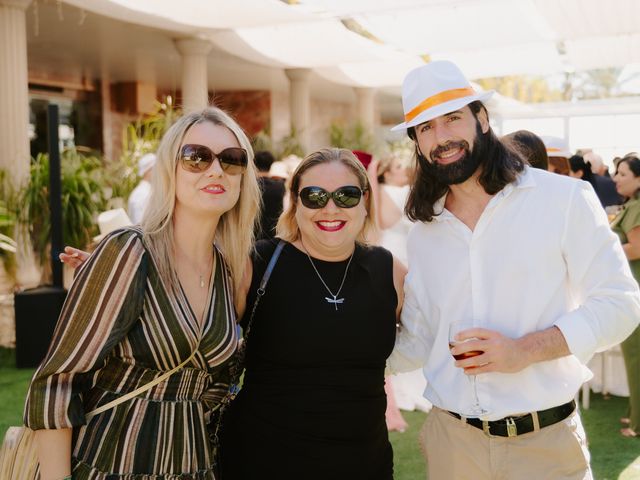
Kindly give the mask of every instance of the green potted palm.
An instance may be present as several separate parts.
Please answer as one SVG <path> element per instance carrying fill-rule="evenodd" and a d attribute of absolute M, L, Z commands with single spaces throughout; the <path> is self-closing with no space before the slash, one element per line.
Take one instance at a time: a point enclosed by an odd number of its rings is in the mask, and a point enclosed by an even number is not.
<path fill-rule="evenodd" d="M 15 221 L 15 219 L 8 208 L 4 197 L 0 199 L 0 304 L 0 347 L 7 347 L 15 345 L 15 337 L 13 325 L 13 291 L 15 283 L 15 255 L 17 247 L 16 243 L 9 235 L 12 231 Z"/>
<path fill-rule="evenodd" d="M 119 161 L 106 162 L 98 153 L 82 148 L 65 149 L 61 157 L 61 179 L 63 236 L 64 244 L 84 249 L 89 247 L 94 236 L 98 234 L 96 218 L 99 213 L 109 209 L 123 206 L 138 181 L 136 169 L 137 161 L 143 154 L 156 150 L 162 136 L 179 113 L 172 106 L 168 98 L 165 102 L 157 104 L 156 112 L 128 124 L 123 131 L 123 152 Z M 17 220 L 26 228 L 39 264 L 44 268 L 43 284 L 49 279 L 49 250 L 50 232 L 49 189 L 49 159 L 47 154 L 39 154 L 31 163 L 29 182 L 18 194 Z"/>
<path fill-rule="evenodd" d="M 105 174 L 108 185 L 111 190 L 107 208 L 125 207 L 130 194 L 139 181 L 137 170 L 137 162 L 145 154 L 151 152 L 155 153 L 162 137 L 175 120 L 181 115 L 181 111 L 173 106 L 172 98 L 168 96 L 161 102 L 157 102 L 155 111 L 130 123 L 122 131 L 122 152 L 119 161 L 105 162 Z"/>
<path fill-rule="evenodd" d="M 0 271 L 0 293 L 7 293 L 12 291 L 15 283 L 17 244 L 14 239 L 14 231 L 16 223 L 15 209 L 15 192 L 8 180 L 6 171 L 0 169 Z"/>
<path fill-rule="evenodd" d="M 299 139 L 298 133 L 295 127 L 291 126 L 289 134 L 280 139 L 275 149 L 274 155 L 279 159 L 284 158 L 290 155 L 294 155 L 302 158 L 306 155 L 305 150 Z"/>
<path fill-rule="evenodd" d="M 45 354 L 66 294 L 65 290 L 58 285 L 52 285 L 50 242 L 51 234 L 51 218 L 49 200 L 50 181 L 49 177 L 50 169 L 49 155 L 39 154 L 32 162 L 27 183 L 18 194 L 17 233 L 19 240 L 19 260 L 18 279 L 21 289 L 14 294 L 16 353 L 16 367 L 21 368 L 32 368 L 40 362 Z M 86 250 L 97 230 L 94 222 L 97 213 L 105 209 L 107 192 L 102 161 L 98 156 L 73 149 L 62 151 L 60 168 L 63 242 Z"/>
<path fill-rule="evenodd" d="M 96 234 L 95 218 L 98 213 L 104 210 L 111 195 L 106 178 L 101 159 L 95 155 L 81 153 L 73 148 L 63 151 L 61 158 L 61 174 L 63 233 L 64 243 L 86 249 Z M 49 158 L 47 154 L 38 154 L 31 164 L 29 182 L 18 194 L 18 204 L 20 208 L 17 214 L 18 221 L 26 228 L 39 264 L 44 268 L 45 280 L 48 280 L 50 259 L 49 248 L 51 226 L 50 221 L 49 196 Z"/>

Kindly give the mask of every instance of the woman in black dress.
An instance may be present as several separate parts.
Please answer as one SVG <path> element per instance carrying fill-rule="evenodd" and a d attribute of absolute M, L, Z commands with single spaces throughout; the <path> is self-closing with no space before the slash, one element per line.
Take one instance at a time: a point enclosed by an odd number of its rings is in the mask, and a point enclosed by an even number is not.
<path fill-rule="evenodd" d="M 366 238 L 373 225 L 373 213 L 366 171 L 350 151 L 341 149 L 324 149 L 308 156 L 293 174 L 289 209 L 279 219 L 276 235 L 287 242 L 279 258 L 254 316 L 247 345 L 246 371 L 242 390 L 225 415 L 221 446 L 222 479 L 233 480 L 265 478 L 386 480 L 393 478 L 393 459 L 385 422 L 384 367 L 394 345 L 396 318 L 401 306 L 404 267 L 382 248 L 366 245 Z M 278 242 L 278 238 L 258 242 L 247 283 L 248 295 L 243 323 L 245 328 L 264 271 Z"/>

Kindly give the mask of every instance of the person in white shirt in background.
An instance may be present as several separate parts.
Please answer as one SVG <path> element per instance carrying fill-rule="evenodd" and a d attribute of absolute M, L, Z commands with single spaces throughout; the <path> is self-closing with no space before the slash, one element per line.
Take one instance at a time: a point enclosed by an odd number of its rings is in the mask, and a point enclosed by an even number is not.
<path fill-rule="evenodd" d="M 517 154 L 507 149 L 492 132 L 487 111 L 483 103 L 493 92 L 476 93 L 457 66 L 448 61 L 435 61 L 409 72 L 403 84 L 403 105 L 406 121 L 393 129 L 405 129 L 415 144 L 418 166 L 407 204 L 407 215 L 416 222 L 408 241 L 408 272 L 399 334 L 388 366 L 392 372 L 409 371 L 422 366 L 427 380 L 426 398 L 434 405 L 424 428 L 429 479 L 528 479 L 537 478 L 592 479 L 585 433 L 573 400 L 582 383 L 592 376 L 585 364 L 594 353 L 623 341 L 634 329 L 640 320 L 640 295 L 621 247 L 590 184 L 528 167 Z M 461 321 L 472 321 L 473 327 L 457 334 L 449 347 L 449 325 Z M 473 417 L 474 406 L 480 406 L 486 413 Z M 470 379 L 476 376 L 477 398 Z"/>
<path fill-rule="evenodd" d="M 140 158 L 138 162 L 138 175 L 142 178 L 138 184 L 132 191 L 128 200 L 128 214 L 133 224 L 140 224 L 145 209 L 151 193 L 151 185 L 150 181 L 153 167 L 156 162 L 156 155 L 153 153 L 147 153 Z"/>

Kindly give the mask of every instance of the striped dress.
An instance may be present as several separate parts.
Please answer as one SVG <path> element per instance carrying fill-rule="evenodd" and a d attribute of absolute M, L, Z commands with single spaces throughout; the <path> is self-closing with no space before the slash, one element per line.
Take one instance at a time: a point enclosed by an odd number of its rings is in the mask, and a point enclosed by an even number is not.
<path fill-rule="evenodd" d="M 25 424 L 33 429 L 57 429 L 73 427 L 72 464 L 73 479 L 110 480 L 214 480 L 210 427 L 206 423 L 207 416 L 225 394 L 229 378 L 229 364 L 237 345 L 237 339 L 230 281 L 222 255 L 215 249 L 216 265 L 210 284 L 210 293 L 204 323 L 196 319 L 180 285 L 166 285 L 159 276 L 153 259 L 143 246 L 141 232 L 134 229 L 116 231 L 105 239 L 79 271 L 62 310 L 49 351 L 32 379 L 25 409 Z M 187 359 L 197 347 L 197 353 L 187 366 L 145 393 L 87 420 L 84 414 L 149 382 Z"/>

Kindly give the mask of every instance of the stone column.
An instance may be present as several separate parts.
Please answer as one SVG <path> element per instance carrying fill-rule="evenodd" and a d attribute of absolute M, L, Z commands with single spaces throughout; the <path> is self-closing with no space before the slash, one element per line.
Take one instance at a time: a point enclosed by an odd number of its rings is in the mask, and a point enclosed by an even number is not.
<path fill-rule="evenodd" d="M 105 158 L 109 161 L 115 160 L 114 156 L 113 139 L 113 114 L 111 110 L 111 79 L 109 62 L 103 50 L 100 65 L 100 82 L 101 104 L 102 128 L 103 152 Z"/>
<path fill-rule="evenodd" d="M 373 132 L 375 121 L 375 90 L 372 88 L 362 88 L 356 87 L 354 88 L 357 99 L 357 116 L 358 120 L 367 130 L 371 135 Z"/>
<path fill-rule="evenodd" d="M 30 159 L 30 151 L 28 130 L 29 120 L 26 11 L 32 0 L 0 0 L 0 160 L 0 167 L 8 172 L 11 180 L 16 186 L 27 179 L 29 173 Z"/>
<path fill-rule="evenodd" d="M 207 56 L 212 48 L 212 44 L 205 40 L 190 38 L 178 39 L 175 41 L 178 51 L 181 53 L 183 61 L 182 66 L 182 82 L 181 86 L 182 94 L 183 112 L 188 112 L 204 108 L 209 104 L 208 93 L 207 64 Z"/>
<path fill-rule="evenodd" d="M 290 101 L 291 123 L 305 152 L 308 152 L 310 145 L 310 132 L 311 128 L 310 121 L 310 96 L 309 77 L 312 70 L 303 68 L 297 68 L 293 69 L 285 69 L 285 73 L 290 81 Z"/>

